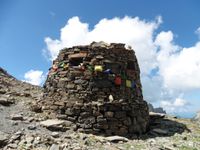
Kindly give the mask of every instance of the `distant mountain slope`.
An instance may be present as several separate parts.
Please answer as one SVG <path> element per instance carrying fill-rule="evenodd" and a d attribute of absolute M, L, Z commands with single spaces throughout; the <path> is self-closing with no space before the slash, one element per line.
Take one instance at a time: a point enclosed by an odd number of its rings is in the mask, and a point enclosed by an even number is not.
<path fill-rule="evenodd" d="M 14 78 L 14 77 L 7 73 L 7 71 L 1 67 L 0 68 L 0 76 L 9 77 L 10 78 Z"/>
<path fill-rule="evenodd" d="M 21 80 L 18 80 L 7 72 L 6 70 L 0 67 L 0 97 L 7 95 L 14 96 L 18 96 L 29 95 L 35 97 L 37 97 L 36 93 L 37 95 L 38 93 L 36 92 L 35 94 L 35 90 L 38 91 L 36 90 L 41 90 L 41 87 L 32 85 L 28 83 L 20 81 Z"/>
<path fill-rule="evenodd" d="M 162 107 L 154 108 L 152 104 L 148 103 L 149 111 L 150 112 L 161 113 L 166 114 L 166 112 Z"/>

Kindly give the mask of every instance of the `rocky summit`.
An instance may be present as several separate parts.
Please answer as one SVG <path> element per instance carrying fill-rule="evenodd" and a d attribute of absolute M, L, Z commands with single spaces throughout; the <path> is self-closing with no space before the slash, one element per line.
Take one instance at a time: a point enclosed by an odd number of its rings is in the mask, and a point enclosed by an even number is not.
<path fill-rule="evenodd" d="M 183 119 L 161 113 L 148 112 L 147 103 L 143 100 L 139 76 L 139 68 L 133 51 L 129 49 L 125 49 L 123 44 L 108 44 L 101 42 L 99 43 L 93 43 L 89 46 L 80 46 L 62 50 L 50 69 L 48 77 L 44 87 L 35 86 L 18 80 L 5 71 L 2 67 L 0 70 L 0 149 L 5 150 L 92 150 L 96 149 L 103 150 L 200 150 L 200 134 L 199 115 L 194 119 Z M 105 62 L 105 64 L 119 61 L 122 65 L 130 59 L 133 60 L 134 67 L 134 77 L 128 75 L 120 72 L 118 75 L 117 71 L 127 72 L 127 68 L 115 69 L 115 65 L 104 65 L 104 63 L 97 63 L 99 60 Z M 112 51 L 120 52 L 119 57 L 108 53 Z M 91 55 L 92 60 L 86 57 L 86 52 Z M 135 85 L 126 84 L 126 80 L 131 81 Z M 105 79 L 109 84 L 101 84 Z M 103 49 L 99 55 L 98 49 Z M 86 59 L 89 63 L 84 66 Z M 81 75 L 77 77 L 73 72 Z M 121 80 L 114 80 L 119 76 Z M 75 57 L 79 65 L 74 61 Z M 83 79 L 79 77 L 89 77 Z M 125 56 L 127 58 L 119 58 Z M 128 64 L 124 66 L 130 67 Z M 132 128 L 134 132 L 130 132 Z M 114 122 L 109 121 L 114 119 Z M 95 71 L 95 65 L 97 70 Z"/>

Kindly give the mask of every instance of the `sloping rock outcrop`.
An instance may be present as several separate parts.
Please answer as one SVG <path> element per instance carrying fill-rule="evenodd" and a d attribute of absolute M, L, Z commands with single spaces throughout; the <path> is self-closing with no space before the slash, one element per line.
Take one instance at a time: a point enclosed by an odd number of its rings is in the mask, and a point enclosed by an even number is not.
<path fill-rule="evenodd" d="M 156 107 L 155 109 L 151 103 L 148 103 L 149 112 L 161 113 L 166 114 L 166 111 L 161 107 Z"/>

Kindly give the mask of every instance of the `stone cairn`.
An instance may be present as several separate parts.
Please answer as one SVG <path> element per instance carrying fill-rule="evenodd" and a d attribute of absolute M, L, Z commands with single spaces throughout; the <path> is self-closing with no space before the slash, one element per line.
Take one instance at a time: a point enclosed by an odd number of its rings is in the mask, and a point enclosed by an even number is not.
<path fill-rule="evenodd" d="M 49 115 L 52 114 L 59 119 L 64 119 L 75 123 L 76 130 L 87 133 L 111 135 L 118 135 L 139 134 L 144 133 L 148 129 L 149 121 L 148 107 L 146 102 L 143 99 L 140 78 L 140 72 L 135 53 L 131 48 L 126 49 L 124 44 L 119 44 L 113 43 L 109 44 L 102 42 L 94 42 L 86 46 L 75 46 L 71 48 L 66 48 L 61 50 L 57 58 L 53 62 L 53 64 L 49 71 L 47 79 L 44 85 L 44 91 L 43 110 L 49 112 Z"/>

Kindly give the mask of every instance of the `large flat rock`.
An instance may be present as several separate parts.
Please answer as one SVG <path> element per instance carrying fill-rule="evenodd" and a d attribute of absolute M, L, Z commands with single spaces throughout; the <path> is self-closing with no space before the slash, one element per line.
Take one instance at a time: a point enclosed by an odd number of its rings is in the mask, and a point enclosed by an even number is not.
<path fill-rule="evenodd" d="M 50 119 L 48 120 L 42 121 L 40 124 L 45 127 L 49 127 L 62 125 L 66 122 L 65 121 L 56 119 Z"/>
<path fill-rule="evenodd" d="M 73 123 L 69 121 L 65 121 L 56 119 L 49 119 L 45 121 L 42 121 L 40 124 L 40 125 L 47 128 L 48 129 L 52 131 L 65 131 L 70 129 L 72 124 Z"/>

